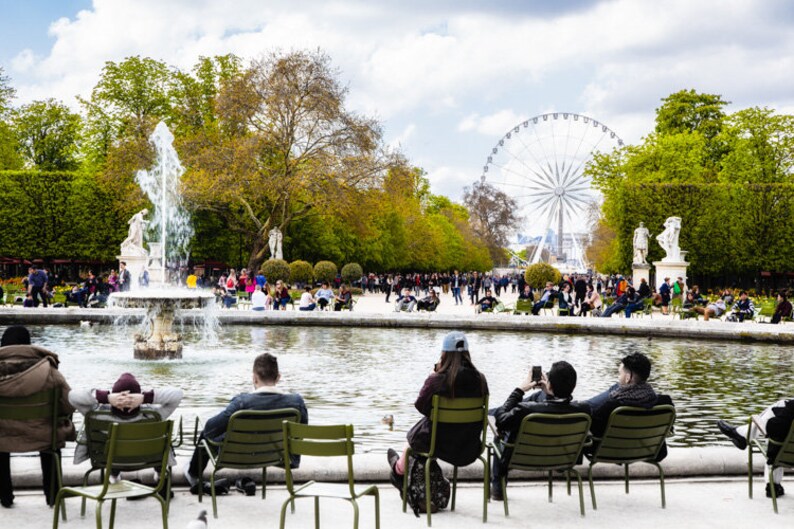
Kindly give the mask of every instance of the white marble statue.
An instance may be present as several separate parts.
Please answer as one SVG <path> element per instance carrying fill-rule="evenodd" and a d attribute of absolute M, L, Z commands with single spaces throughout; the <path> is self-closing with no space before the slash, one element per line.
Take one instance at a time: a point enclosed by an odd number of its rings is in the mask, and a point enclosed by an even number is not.
<path fill-rule="evenodd" d="M 661 262 L 682 262 L 681 250 L 679 246 L 679 235 L 681 228 L 681 218 L 677 217 L 668 217 L 664 224 L 665 230 L 656 237 L 659 244 L 666 251 L 666 255 Z"/>
<path fill-rule="evenodd" d="M 633 245 L 633 264 L 640 264 L 644 265 L 647 264 L 648 242 L 650 235 L 649 230 L 645 227 L 642 221 L 639 226 L 634 232 Z"/>
<path fill-rule="evenodd" d="M 282 233 L 278 227 L 275 227 L 269 231 L 269 239 L 270 259 L 283 259 L 282 247 L 282 243 L 283 237 Z"/>
<path fill-rule="evenodd" d="M 148 209 L 144 209 L 137 213 L 128 221 L 129 227 L 128 237 L 121 243 L 121 254 L 127 256 L 146 256 L 147 252 L 143 246 L 143 233 L 147 222 L 144 217 L 148 214 Z"/>

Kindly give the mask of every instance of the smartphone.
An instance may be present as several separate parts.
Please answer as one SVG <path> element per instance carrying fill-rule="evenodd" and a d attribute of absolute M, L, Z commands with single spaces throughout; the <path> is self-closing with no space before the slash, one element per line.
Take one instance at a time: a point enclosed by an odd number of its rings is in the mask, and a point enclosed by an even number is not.
<path fill-rule="evenodd" d="M 532 381 L 536 382 L 540 382 L 542 377 L 542 367 L 540 366 L 532 366 Z"/>

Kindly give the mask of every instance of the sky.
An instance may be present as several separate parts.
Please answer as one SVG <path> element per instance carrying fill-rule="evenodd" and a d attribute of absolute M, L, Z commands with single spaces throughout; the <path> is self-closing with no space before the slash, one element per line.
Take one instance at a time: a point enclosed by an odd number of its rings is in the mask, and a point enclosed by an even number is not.
<path fill-rule="evenodd" d="M 271 51 L 320 48 L 329 54 L 349 89 L 348 108 L 381 120 L 387 142 L 427 172 L 432 191 L 459 200 L 464 187 L 479 179 L 488 156 L 504 134 L 526 119 L 548 112 L 568 112 L 588 116 L 606 125 L 628 144 L 638 142 L 653 129 L 655 110 L 664 96 L 684 88 L 720 94 L 730 102 L 729 112 L 751 106 L 766 106 L 785 113 L 794 113 L 794 2 L 783 0 L 617 0 L 530 1 L 414 0 L 390 1 L 358 0 L 27 0 L 0 0 L 0 64 L 17 90 L 17 105 L 52 96 L 79 110 L 75 96 L 88 97 L 106 61 L 120 61 L 131 55 L 149 56 L 186 71 L 202 56 L 233 53 L 250 60 Z"/>

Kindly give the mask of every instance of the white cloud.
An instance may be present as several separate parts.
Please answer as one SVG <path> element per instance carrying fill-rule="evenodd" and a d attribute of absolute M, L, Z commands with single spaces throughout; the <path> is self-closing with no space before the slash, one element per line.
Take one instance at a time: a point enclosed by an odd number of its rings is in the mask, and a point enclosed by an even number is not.
<path fill-rule="evenodd" d="M 388 142 L 389 146 L 394 149 L 400 149 L 413 135 L 416 129 L 416 125 L 413 123 L 411 123 L 402 130 L 398 135 Z"/>
<path fill-rule="evenodd" d="M 519 114 L 511 109 L 504 109 L 493 114 L 482 117 L 475 113 L 464 118 L 458 125 L 458 131 L 462 132 L 475 131 L 481 134 L 489 136 L 500 136 L 528 118 L 523 114 Z"/>
<path fill-rule="evenodd" d="M 12 70 L 16 73 L 24 73 L 31 69 L 37 61 L 37 59 L 32 50 L 28 49 L 24 49 L 12 59 Z"/>

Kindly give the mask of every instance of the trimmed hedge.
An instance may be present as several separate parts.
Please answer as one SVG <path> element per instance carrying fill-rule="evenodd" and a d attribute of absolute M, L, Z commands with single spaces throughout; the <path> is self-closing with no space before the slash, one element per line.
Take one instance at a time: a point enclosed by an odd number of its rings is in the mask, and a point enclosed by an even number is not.
<path fill-rule="evenodd" d="M 333 262 L 329 261 L 320 261 L 315 264 L 314 269 L 314 276 L 316 280 L 321 281 L 325 281 L 329 283 L 333 282 L 337 275 L 337 267 Z"/>

